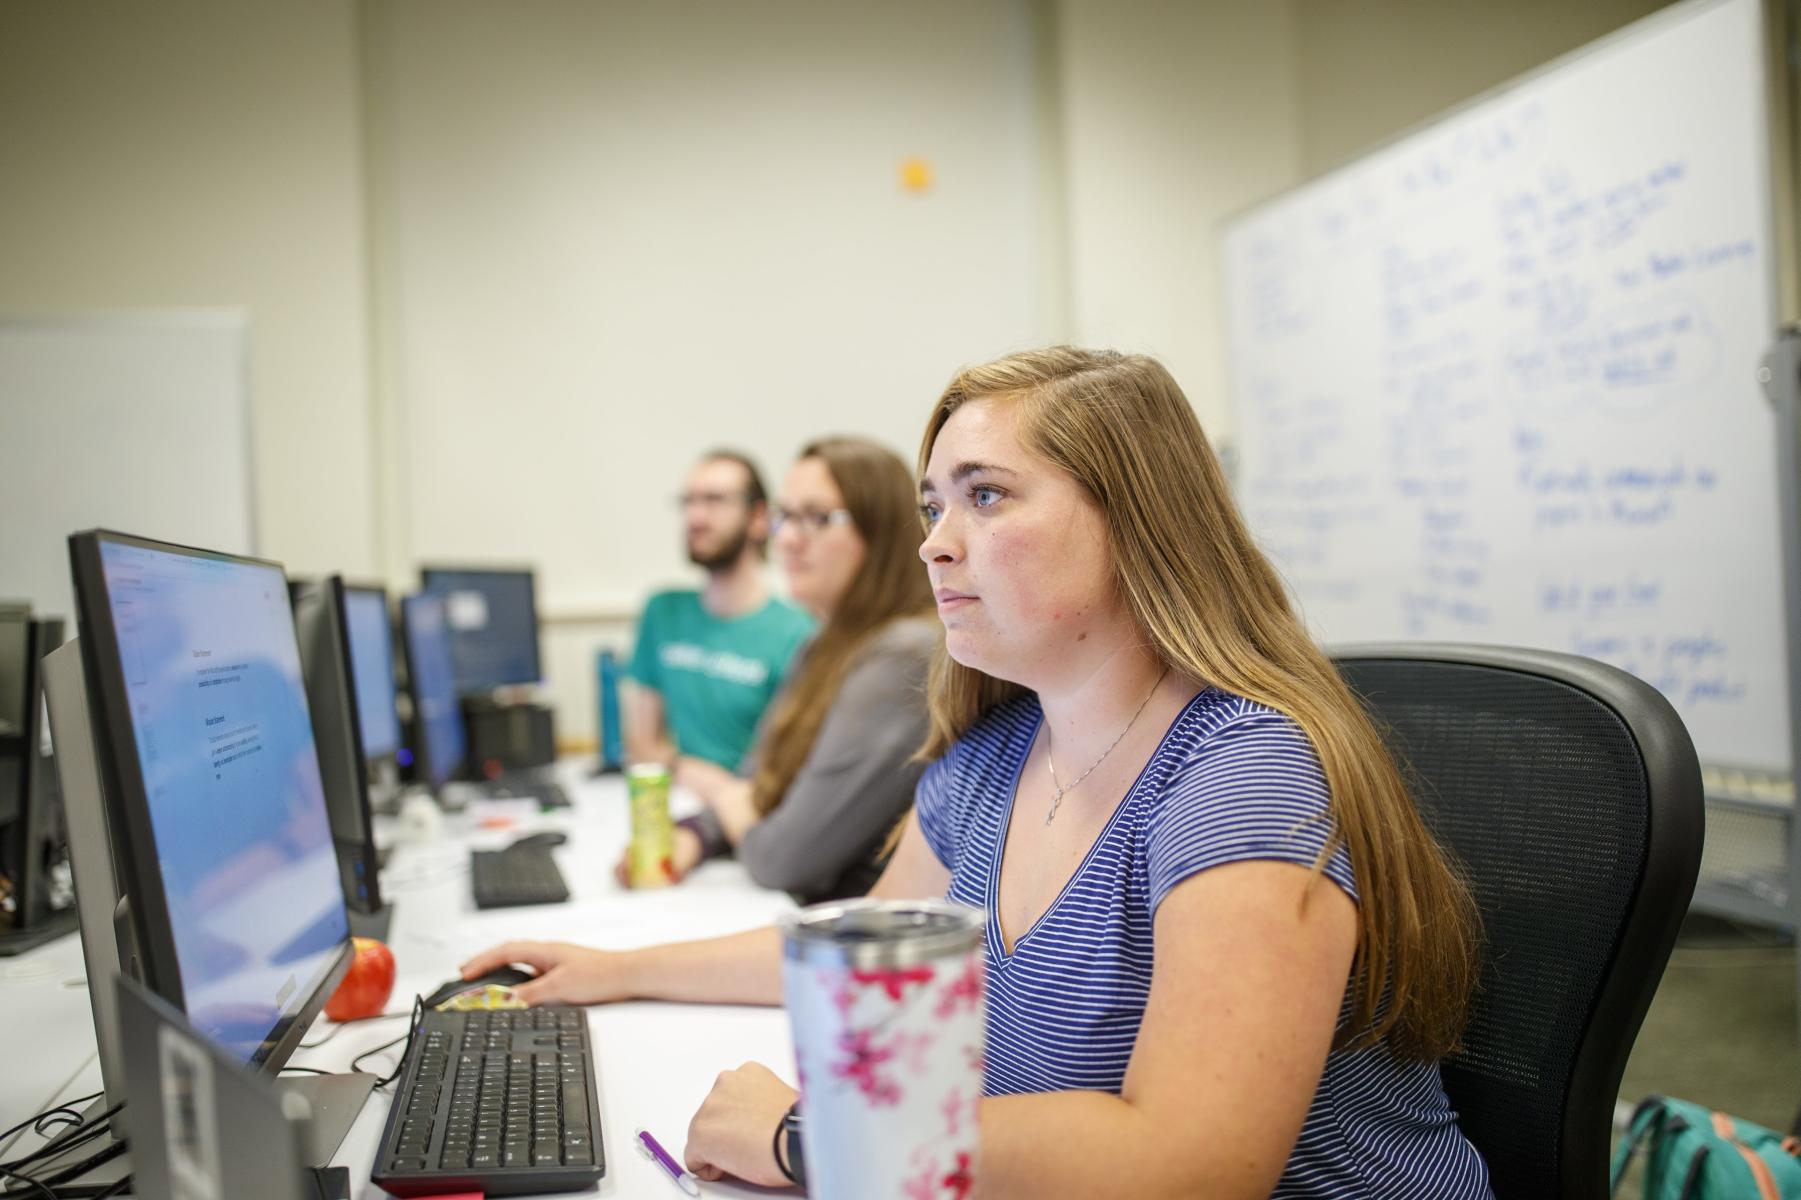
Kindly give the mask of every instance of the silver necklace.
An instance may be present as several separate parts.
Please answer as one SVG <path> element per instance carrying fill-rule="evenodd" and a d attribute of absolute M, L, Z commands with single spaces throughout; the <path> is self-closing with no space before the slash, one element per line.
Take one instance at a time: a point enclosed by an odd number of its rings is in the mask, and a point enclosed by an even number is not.
<path fill-rule="evenodd" d="M 1066 793 L 1081 784 L 1105 759 L 1123 739 L 1133 726 L 1167 673 L 1167 665 L 1121 732 L 1093 763 L 1068 785 L 1058 783 L 1052 748 L 1052 736 L 1050 728 L 1046 726 L 1046 757 L 1054 792 L 1044 825 L 1049 826 L 1056 816 L 1061 800 Z"/>

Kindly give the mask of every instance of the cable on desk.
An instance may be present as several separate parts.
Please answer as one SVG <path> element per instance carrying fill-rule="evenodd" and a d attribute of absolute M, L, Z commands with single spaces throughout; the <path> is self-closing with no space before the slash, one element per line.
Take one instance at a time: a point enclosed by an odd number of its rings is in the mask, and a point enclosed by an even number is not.
<path fill-rule="evenodd" d="M 81 1123 L 74 1129 L 67 1131 L 32 1152 L 5 1163 L 0 1163 L 0 1168 L 15 1169 L 54 1155 L 60 1154 L 89 1141 L 100 1134 L 108 1131 L 111 1118 L 119 1113 L 125 1105 L 121 1102 L 106 1109 L 89 1123 Z"/>
<path fill-rule="evenodd" d="M 348 1025 L 361 1022 L 406 1017 L 413 1015 L 410 1011 L 390 1011 L 363 1017 L 355 1017 L 335 1024 L 333 1028 L 323 1036 L 312 1042 L 304 1042 L 297 1045 L 297 1050 L 309 1050 L 322 1046 L 331 1040 Z"/>
<path fill-rule="evenodd" d="M 423 996 L 415 995 L 408 1032 L 404 1035 L 359 1054 L 351 1061 L 350 1070 L 355 1073 L 370 1074 L 374 1072 L 363 1071 L 360 1064 L 363 1060 L 405 1042 L 406 1046 L 390 1074 L 377 1080 L 375 1087 L 382 1088 L 390 1085 L 397 1079 L 403 1068 L 415 1036 L 422 1022 L 424 1007 Z"/>
<path fill-rule="evenodd" d="M 0 1131 L 0 1139 L 15 1139 L 29 1125 L 39 1136 L 48 1136 L 42 1126 L 45 1121 L 57 1118 L 64 1124 L 79 1128 L 84 1122 L 84 1116 L 74 1107 L 99 1098 L 103 1093 L 95 1093 L 61 1103 L 23 1120 L 4 1131 Z"/>
<path fill-rule="evenodd" d="M 72 1085 L 98 1056 L 97 1050 L 89 1053 L 61 1084 L 52 1093 L 52 1099 Z M 23 1134 L 23 1129 L 18 1125 L 11 1130 L 0 1134 L 0 1153 L 7 1151 Z M 47 1114 L 67 1105 L 81 1104 L 98 1097 L 98 1093 L 79 1100 L 66 1101 L 44 1110 Z"/>
<path fill-rule="evenodd" d="M 45 1184 L 28 1175 L 0 1166 L 0 1177 L 16 1179 L 28 1184 L 28 1189 L 15 1189 L 9 1186 L 0 1195 L 7 1197 L 23 1197 L 29 1195 L 45 1197 L 49 1200 L 58 1200 L 57 1194 Z"/>
<path fill-rule="evenodd" d="M 0 1174 L 18 1179 L 29 1185 L 30 1191 L 9 1189 L 3 1194 L 8 1197 L 48 1197 L 52 1200 L 60 1200 L 69 1194 L 58 1190 L 62 1185 L 125 1153 L 127 1142 L 120 1140 L 79 1162 L 58 1170 L 49 1176 L 29 1174 L 17 1169 L 23 1162 L 0 1166 Z M 106 1130 L 106 1122 L 95 1125 L 89 1135 Z M 71 1148 L 86 1137 L 71 1140 L 65 1148 Z M 108 1190 L 104 1195 L 118 1195 L 118 1191 Z M 108 1187 L 117 1188 L 117 1184 Z"/>

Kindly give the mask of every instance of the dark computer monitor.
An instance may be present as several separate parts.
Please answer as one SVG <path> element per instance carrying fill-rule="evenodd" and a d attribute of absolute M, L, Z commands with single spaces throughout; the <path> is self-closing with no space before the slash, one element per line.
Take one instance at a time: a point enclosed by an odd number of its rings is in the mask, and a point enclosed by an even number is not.
<path fill-rule="evenodd" d="M 35 617 L 25 603 L 0 602 L 0 957 L 16 954 L 75 930 L 77 919 L 69 866 L 67 833 L 46 719 L 40 660 L 62 643 L 64 622 L 58 617 Z"/>
<path fill-rule="evenodd" d="M 373 764 L 395 760 L 402 742 L 398 712 L 391 618 L 385 590 L 375 586 L 345 584 L 345 607 L 351 665 L 355 688 L 357 715 L 365 763 Z"/>
<path fill-rule="evenodd" d="M 457 691 L 461 694 L 481 693 L 505 686 L 536 683 L 542 680 L 533 572 L 526 569 L 511 570 L 428 567 L 421 570 L 422 590 L 444 598 Z"/>
<path fill-rule="evenodd" d="M 149 988 L 184 1011 L 195 1028 L 242 1062 L 277 1072 L 348 967 L 352 948 L 286 579 L 279 564 L 182 547 L 105 531 L 89 531 L 70 538 L 93 766 L 132 949 L 118 948 Z"/>
<path fill-rule="evenodd" d="M 444 598 L 422 593 L 404 597 L 401 603 L 401 621 L 407 669 L 408 688 L 413 710 L 413 741 L 414 777 L 436 790 L 459 773 L 466 757 L 466 736 L 456 685 Z"/>
<path fill-rule="evenodd" d="M 340 575 L 297 585 L 293 594 L 293 614 L 325 799 L 346 907 L 354 914 L 372 918 L 385 913 L 378 878 L 379 860 L 373 834 L 366 753 L 361 734 L 361 693 L 354 682 L 347 589 Z"/>

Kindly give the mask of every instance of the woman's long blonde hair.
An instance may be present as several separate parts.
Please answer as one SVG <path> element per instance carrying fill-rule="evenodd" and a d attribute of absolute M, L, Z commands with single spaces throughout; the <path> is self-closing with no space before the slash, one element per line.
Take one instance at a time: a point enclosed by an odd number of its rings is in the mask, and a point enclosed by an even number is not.
<path fill-rule="evenodd" d="M 1235 505 L 1222 469 L 1185 395 L 1165 368 L 1149 357 L 1060 347 L 1012 355 L 959 373 L 946 388 L 929 420 L 919 457 L 922 476 L 938 433 L 958 408 L 974 399 L 999 399 L 1013 406 L 1020 444 L 1074 477 L 1099 505 L 1108 530 L 1116 584 L 1151 649 L 1173 670 L 1278 710 L 1297 722 L 1313 744 L 1329 786 L 1333 841 L 1347 848 L 1358 886 L 1359 937 L 1351 977 L 1351 1005 L 1335 1044 L 1354 1048 L 1385 1041 L 1401 1056 L 1432 1061 L 1457 1047 L 1474 982 L 1478 917 L 1471 895 L 1421 820 L 1394 763 L 1360 704 L 1299 621 L 1280 578 L 1255 544 Z M 940 648 L 929 682 L 931 730 L 923 757 L 937 757 L 995 705 L 1024 690 L 954 662 Z"/>
<path fill-rule="evenodd" d="M 866 545 L 866 559 L 798 664 L 797 673 L 771 717 L 752 782 L 754 807 L 764 815 L 776 807 L 802 766 L 851 663 L 862 647 L 892 620 L 929 613 L 933 607 L 930 585 L 918 551 L 922 539 L 919 525 L 917 485 L 904 462 L 895 453 L 871 441 L 851 436 L 816 440 L 803 448 L 798 459 L 816 459 L 826 468 L 843 497 L 854 526 Z"/>

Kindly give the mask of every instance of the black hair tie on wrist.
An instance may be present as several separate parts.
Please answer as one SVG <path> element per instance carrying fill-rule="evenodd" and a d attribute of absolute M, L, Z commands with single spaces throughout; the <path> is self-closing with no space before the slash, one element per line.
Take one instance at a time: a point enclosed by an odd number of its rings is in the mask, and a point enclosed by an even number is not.
<path fill-rule="evenodd" d="M 801 1140 L 801 1121 L 798 1101 L 786 1111 L 776 1128 L 772 1145 L 773 1153 L 777 1167 L 788 1181 L 804 1188 L 806 1184 L 805 1162 Z M 789 1135 L 787 1140 L 788 1160 L 784 1161 L 783 1151 L 784 1133 Z"/>

